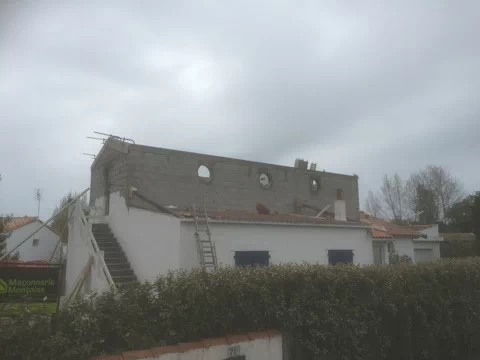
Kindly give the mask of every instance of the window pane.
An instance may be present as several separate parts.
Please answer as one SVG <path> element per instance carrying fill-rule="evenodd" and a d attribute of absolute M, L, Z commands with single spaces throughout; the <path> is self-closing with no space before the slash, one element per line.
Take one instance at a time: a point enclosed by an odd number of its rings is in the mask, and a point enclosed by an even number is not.
<path fill-rule="evenodd" d="M 330 265 L 334 265 L 338 263 L 353 263 L 353 251 L 351 250 L 330 250 L 328 251 L 329 263 Z"/>
<path fill-rule="evenodd" d="M 234 256 L 236 266 L 269 266 L 269 251 L 236 251 Z"/>

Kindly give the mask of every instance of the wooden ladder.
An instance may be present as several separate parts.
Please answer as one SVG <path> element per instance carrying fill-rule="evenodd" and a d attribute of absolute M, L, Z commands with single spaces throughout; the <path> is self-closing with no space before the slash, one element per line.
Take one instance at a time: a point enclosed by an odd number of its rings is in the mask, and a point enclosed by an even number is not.
<path fill-rule="evenodd" d="M 202 219 L 202 217 L 198 217 L 196 213 L 195 207 L 193 204 L 193 214 L 195 221 L 195 228 L 196 226 L 195 236 L 197 243 L 197 248 L 199 260 L 200 264 L 205 271 L 209 270 L 212 271 L 217 270 L 218 267 L 217 260 L 215 244 L 211 241 L 211 233 L 208 220 L 208 216 L 204 205 L 204 218 L 206 227 L 202 229 L 199 225 L 199 219 Z"/>

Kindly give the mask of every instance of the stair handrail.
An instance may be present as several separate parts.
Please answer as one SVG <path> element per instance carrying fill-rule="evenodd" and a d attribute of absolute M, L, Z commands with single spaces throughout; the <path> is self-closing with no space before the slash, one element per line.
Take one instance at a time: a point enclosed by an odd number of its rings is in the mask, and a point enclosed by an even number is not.
<path fill-rule="evenodd" d="M 93 248 L 95 254 L 96 253 L 100 251 L 100 250 L 97 243 L 92 231 L 91 227 L 82 210 L 81 213 L 81 221 L 83 225 L 87 232 L 87 235 Z M 115 284 L 108 268 L 106 264 L 103 256 L 99 256 L 103 272 L 111 288 L 115 288 Z"/>

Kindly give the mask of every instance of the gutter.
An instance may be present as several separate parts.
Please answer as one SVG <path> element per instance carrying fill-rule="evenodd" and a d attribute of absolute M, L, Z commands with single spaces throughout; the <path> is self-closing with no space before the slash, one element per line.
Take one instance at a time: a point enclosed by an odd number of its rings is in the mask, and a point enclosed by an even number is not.
<path fill-rule="evenodd" d="M 257 225 L 283 226 L 289 226 L 312 227 L 319 227 L 342 228 L 366 229 L 368 230 L 370 226 L 360 225 L 325 224 L 303 223 L 283 222 L 261 221 L 253 221 L 231 220 L 217 220 L 209 218 L 208 223 L 229 224 Z M 182 218 L 180 222 L 190 223 L 194 223 L 195 221 L 194 219 L 186 218 Z"/>

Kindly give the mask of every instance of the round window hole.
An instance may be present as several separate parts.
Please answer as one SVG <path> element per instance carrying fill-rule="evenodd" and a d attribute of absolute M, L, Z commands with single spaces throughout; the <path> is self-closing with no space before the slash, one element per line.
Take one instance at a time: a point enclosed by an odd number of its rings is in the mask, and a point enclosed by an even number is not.
<path fill-rule="evenodd" d="M 269 175 L 265 173 L 261 173 L 259 179 L 259 180 L 261 187 L 265 188 L 269 188 L 271 185 L 272 184 L 271 179 Z"/>
<path fill-rule="evenodd" d="M 211 174 L 210 170 L 207 166 L 203 165 L 199 166 L 199 167 L 197 172 L 199 177 L 203 179 L 207 180 L 211 179 Z"/>
<path fill-rule="evenodd" d="M 318 180 L 314 179 L 313 178 L 310 182 L 310 185 L 311 191 L 315 192 L 319 190 L 319 185 Z"/>

